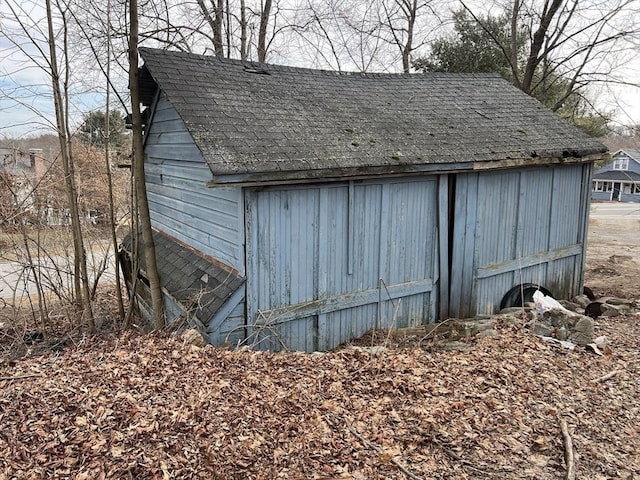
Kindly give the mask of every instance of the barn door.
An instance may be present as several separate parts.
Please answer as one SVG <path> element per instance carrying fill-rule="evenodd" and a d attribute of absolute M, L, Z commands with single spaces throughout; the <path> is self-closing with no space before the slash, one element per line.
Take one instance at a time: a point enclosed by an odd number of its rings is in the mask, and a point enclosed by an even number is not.
<path fill-rule="evenodd" d="M 248 331 L 252 341 L 258 341 L 263 349 L 326 350 L 377 327 L 415 325 L 434 320 L 437 303 L 437 268 L 436 179 L 429 178 L 420 181 L 408 180 L 349 183 L 256 190 L 247 192 L 247 295 Z"/>
<path fill-rule="evenodd" d="M 450 316 L 465 317 L 496 312 L 504 295 L 511 287 L 524 283 L 532 283 L 544 286 L 560 299 L 576 294 L 582 282 L 587 196 L 589 192 L 589 165 L 571 165 L 520 170 L 459 174 L 456 180 L 450 288 Z"/>

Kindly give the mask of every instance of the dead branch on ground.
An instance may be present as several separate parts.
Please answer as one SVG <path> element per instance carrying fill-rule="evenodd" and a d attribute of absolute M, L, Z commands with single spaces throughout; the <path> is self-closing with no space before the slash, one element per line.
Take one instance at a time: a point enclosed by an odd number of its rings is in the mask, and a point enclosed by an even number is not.
<path fill-rule="evenodd" d="M 568 426 L 566 421 L 558 416 L 559 421 L 565 449 L 564 455 L 566 467 L 566 471 L 565 480 L 575 480 L 575 467 L 573 447 L 573 442 L 568 430 Z"/>
<path fill-rule="evenodd" d="M 602 383 L 612 378 L 621 372 L 618 370 L 614 370 L 598 378 L 593 381 L 595 383 Z"/>

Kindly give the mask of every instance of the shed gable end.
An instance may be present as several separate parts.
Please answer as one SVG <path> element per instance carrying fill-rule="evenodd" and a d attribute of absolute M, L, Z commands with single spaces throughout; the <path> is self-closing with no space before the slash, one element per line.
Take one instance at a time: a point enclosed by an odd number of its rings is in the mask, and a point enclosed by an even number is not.
<path fill-rule="evenodd" d="M 211 178 L 211 172 L 194 142 L 184 122 L 170 102 L 162 95 L 156 103 L 145 141 L 145 170 L 150 212 L 153 226 L 180 241 L 222 262 L 244 275 L 244 253 L 242 247 L 244 240 L 242 191 L 238 188 L 209 188 L 205 185 Z"/>

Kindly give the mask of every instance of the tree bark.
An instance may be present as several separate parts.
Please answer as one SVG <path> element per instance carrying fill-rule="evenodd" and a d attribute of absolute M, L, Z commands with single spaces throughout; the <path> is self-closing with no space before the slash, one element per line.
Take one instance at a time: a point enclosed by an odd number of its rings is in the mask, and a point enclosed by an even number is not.
<path fill-rule="evenodd" d="M 139 220 L 143 241 L 147 277 L 151 294 L 154 326 L 157 330 L 164 327 L 164 308 L 159 276 L 156 259 L 155 246 L 152 234 L 151 223 L 146 189 L 143 144 L 142 119 L 140 108 L 139 75 L 138 64 L 138 17 L 137 0 L 130 0 L 130 27 L 129 50 L 129 80 L 131 97 L 132 119 L 133 153 L 133 173 Z"/>
<path fill-rule="evenodd" d="M 245 0 L 240 0 L 240 27 L 241 31 L 240 40 L 240 56 L 242 61 L 246 60 L 248 56 L 247 41 L 247 30 L 246 9 Z"/>
<path fill-rule="evenodd" d="M 50 59 L 49 63 L 51 74 L 57 129 L 65 180 L 71 218 L 74 250 L 74 283 L 76 299 L 83 312 L 84 320 L 91 331 L 95 329 L 89 289 L 84 245 L 78 205 L 78 197 L 75 178 L 75 172 L 67 123 L 68 103 L 66 109 L 60 86 L 60 77 L 59 73 L 51 4 L 51 0 L 46 0 L 46 6 L 48 30 L 48 39 Z M 66 32 L 64 50 L 67 53 L 66 37 Z M 65 70 L 69 71 L 68 61 Z M 66 31 L 66 21 L 63 27 Z M 64 86 L 69 86 L 67 81 Z"/>
<path fill-rule="evenodd" d="M 520 9 L 520 0 L 514 0 L 511 15 L 509 57 L 510 68 L 512 73 L 514 85 L 518 88 L 521 88 L 520 76 L 518 70 L 518 17 Z"/>
<path fill-rule="evenodd" d="M 215 26 L 214 35 L 214 47 L 217 57 L 224 57 L 223 30 L 224 0 L 217 0 L 215 7 L 215 15 L 214 22 Z"/>
<path fill-rule="evenodd" d="M 540 24 L 533 36 L 530 52 L 527 61 L 520 89 L 529 95 L 531 92 L 531 88 L 536 69 L 543 59 L 540 54 L 547 32 L 551 22 L 562 5 L 565 0 L 553 0 L 551 6 L 547 9 L 548 5 L 548 1 L 545 2 L 545 8 L 541 16 Z"/>
<path fill-rule="evenodd" d="M 123 325 L 125 317 L 124 306 L 120 276 L 120 265 L 118 259 L 118 243 L 116 233 L 116 223 L 114 207 L 113 182 L 111 173 L 110 150 L 110 143 L 111 139 L 110 130 L 110 74 L 111 52 L 111 39 L 110 24 L 108 20 L 106 24 L 107 34 L 106 86 L 105 113 L 105 137 L 104 141 L 105 157 L 105 162 L 108 186 L 109 212 L 110 225 L 114 256 L 116 289 L 116 295 L 118 303 L 119 322 Z M 109 19 L 111 14 L 111 1 L 107 0 L 107 19 Z"/>
<path fill-rule="evenodd" d="M 409 12 L 407 20 L 408 24 L 407 27 L 407 38 L 404 46 L 402 51 L 403 73 L 410 73 L 410 56 L 413 49 L 413 43 L 414 29 L 417 13 L 418 6 L 417 5 L 417 0 L 413 0 L 411 5 L 407 5 Z"/>
<path fill-rule="evenodd" d="M 258 45 L 257 49 L 258 57 L 258 61 L 262 63 L 266 62 L 267 46 L 266 39 L 266 35 L 272 4 L 272 0 L 264 0 L 261 12 L 259 30 Z"/>
<path fill-rule="evenodd" d="M 204 17 L 212 30 L 215 55 L 219 57 L 224 57 L 223 31 L 224 5 L 224 0 L 211 0 L 212 12 L 207 6 L 203 0 L 196 0 Z"/>

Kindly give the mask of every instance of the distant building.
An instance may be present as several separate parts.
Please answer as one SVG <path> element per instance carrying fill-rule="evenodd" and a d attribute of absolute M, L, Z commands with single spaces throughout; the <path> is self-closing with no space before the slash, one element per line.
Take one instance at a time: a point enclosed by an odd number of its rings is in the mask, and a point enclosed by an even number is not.
<path fill-rule="evenodd" d="M 35 190 L 46 171 L 41 149 L 29 149 L 28 153 L 14 148 L 0 148 L 0 172 L 3 176 L 3 189 L 11 205 L 4 206 L 10 208 L 15 212 L 8 220 L 14 223 L 20 219 L 37 217 L 38 211 Z"/>
<path fill-rule="evenodd" d="M 24 224 L 35 224 L 51 226 L 70 225 L 71 215 L 68 206 L 65 177 L 60 164 L 44 157 L 42 149 L 32 148 L 27 152 L 14 148 L 0 148 L 0 226 L 14 226 Z M 100 178 L 101 170 L 95 168 L 95 159 L 84 159 L 84 164 L 76 157 L 76 175 L 81 221 L 87 224 L 101 224 L 104 219 L 106 193 Z"/>
<path fill-rule="evenodd" d="M 610 162 L 594 172 L 592 183 L 592 200 L 616 201 L 629 202 L 640 202 L 640 149 L 622 149 L 617 151 L 613 154 Z"/>

